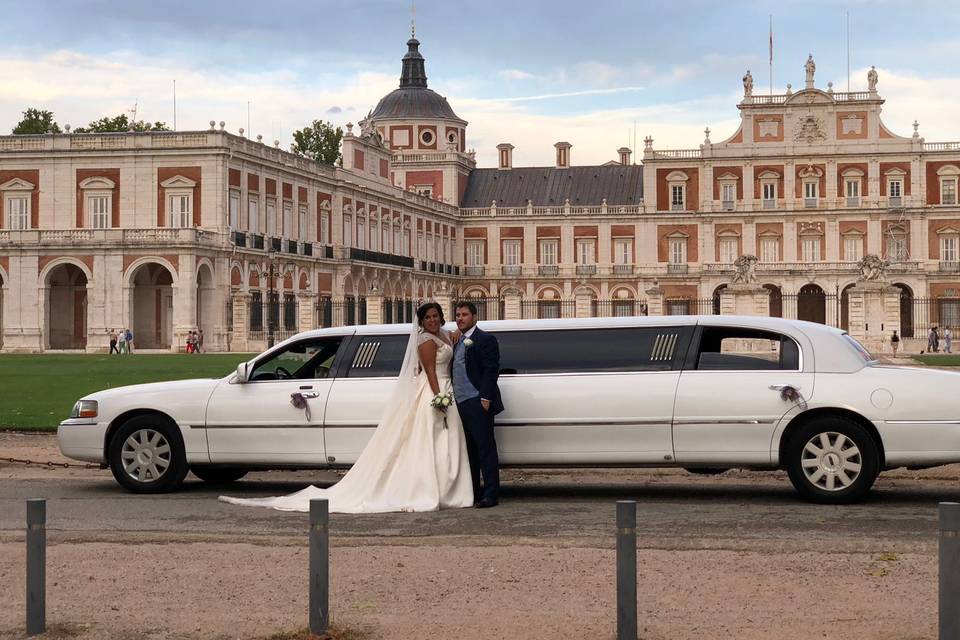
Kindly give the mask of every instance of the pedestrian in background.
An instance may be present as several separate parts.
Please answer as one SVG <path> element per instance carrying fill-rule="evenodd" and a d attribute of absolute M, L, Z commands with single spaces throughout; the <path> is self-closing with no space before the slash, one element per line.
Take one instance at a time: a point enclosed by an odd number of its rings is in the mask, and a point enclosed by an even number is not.
<path fill-rule="evenodd" d="M 200 329 L 197 335 L 197 353 L 202 353 L 203 349 L 204 337 L 202 328 Z"/>
<path fill-rule="evenodd" d="M 120 330 L 118 337 L 118 354 L 124 354 L 126 351 L 126 329 L 124 328 Z"/>
<path fill-rule="evenodd" d="M 952 353 L 952 333 L 949 327 L 945 327 L 943 336 L 944 342 L 944 349 L 946 353 Z"/>
<path fill-rule="evenodd" d="M 933 353 L 935 350 L 936 341 L 935 343 L 935 328 L 931 326 L 928 330 L 928 338 L 927 349 L 928 353 Z"/>
<path fill-rule="evenodd" d="M 891 346 L 894 357 L 896 357 L 899 349 L 900 343 L 900 338 L 898 334 L 897 330 L 893 330 L 893 333 L 891 339 Z"/>
<path fill-rule="evenodd" d="M 115 351 L 118 355 L 120 352 L 117 347 L 118 337 L 117 331 L 111 329 L 109 333 L 109 339 L 110 349 L 109 354 L 112 355 Z"/>
<path fill-rule="evenodd" d="M 132 354 L 134 347 L 134 336 L 132 331 L 128 328 L 125 332 L 127 354 Z"/>

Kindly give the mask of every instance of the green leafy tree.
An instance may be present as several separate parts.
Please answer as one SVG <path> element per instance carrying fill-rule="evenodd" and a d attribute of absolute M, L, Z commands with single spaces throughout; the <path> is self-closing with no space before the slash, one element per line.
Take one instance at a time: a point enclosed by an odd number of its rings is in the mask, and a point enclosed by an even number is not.
<path fill-rule="evenodd" d="M 106 117 L 90 122 L 87 127 L 80 127 L 74 130 L 75 133 L 99 133 L 124 132 L 130 129 L 131 121 L 125 113 L 114 117 Z M 150 130 L 161 131 L 170 131 L 169 127 L 163 122 L 147 123 L 141 120 L 134 122 L 132 127 L 134 131 L 147 131 L 149 126 Z"/>
<path fill-rule="evenodd" d="M 338 127 L 334 128 L 332 124 L 319 120 L 314 120 L 311 125 L 293 132 L 294 144 L 290 147 L 293 153 L 311 158 L 323 164 L 332 165 L 337 164 L 341 157 L 341 142 L 343 134 L 342 128 Z"/>
<path fill-rule="evenodd" d="M 35 134 L 58 133 L 62 132 L 59 126 L 55 121 L 53 112 L 46 110 L 41 110 L 34 108 L 28 108 L 23 114 L 23 118 L 12 130 L 12 134 Z"/>

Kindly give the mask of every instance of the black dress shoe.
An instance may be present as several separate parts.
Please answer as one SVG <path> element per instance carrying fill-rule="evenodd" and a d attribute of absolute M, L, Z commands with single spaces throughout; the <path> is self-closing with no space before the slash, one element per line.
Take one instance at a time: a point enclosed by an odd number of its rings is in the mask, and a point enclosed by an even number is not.
<path fill-rule="evenodd" d="M 481 498 L 475 505 L 476 508 L 489 508 L 494 507 L 498 505 L 498 500 L 495 498 Z"/>

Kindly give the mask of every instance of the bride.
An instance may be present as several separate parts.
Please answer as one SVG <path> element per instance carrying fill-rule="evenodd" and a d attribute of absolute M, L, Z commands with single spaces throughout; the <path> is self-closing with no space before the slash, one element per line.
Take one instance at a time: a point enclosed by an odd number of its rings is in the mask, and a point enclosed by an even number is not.
<path fill-rule="evenodd" d="M 311 499 L 327 499 L 330 512 L 346 513 L 417 512 L 472 506 L 474 499 L 465 437 L 455 402 L 451 402 L 445 414 L 430 404 L 440 394 L 452 394 L 450 371 L 453 349 L 450 333 L 441 328 L 445 321 L 439 304 L 429 301 L 418 308 L 399 378 L 384 415 L 371 439 L 353 466 L 338 483 L 327 489 L 311 486 L 290 495 L 270 498 L 244 499 L 221 496 L 219 500 L 234 504 L 269 507 L 286 511 L 308 511 Z"/>

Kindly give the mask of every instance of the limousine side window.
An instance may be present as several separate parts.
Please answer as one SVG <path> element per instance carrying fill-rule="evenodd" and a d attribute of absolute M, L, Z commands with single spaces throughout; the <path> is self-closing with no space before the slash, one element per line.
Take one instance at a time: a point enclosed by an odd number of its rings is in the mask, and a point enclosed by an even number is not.
<path fill-rule="evenodd" d="M 500 332 L 496 333 L 499 343 L 502 375 L 518 374 L 581 373 L 648 371 L 667 371 L 680 369 L 689 344 L 692 327 L 630 327 L 624 328 Z"/>
<path fill-rule="evenodd" d="M 735 370 L 798 370 L 800 366 L 800 353 L 798 345 L 793 339 L 779 333 L 734 327 L 703 327 L 697 355 L 696 368 L 702 370 L 730 371 Z"/>
<path fill-rule="evenodd" d="M 329 378 L 338 351 L 343 339 L 342 337 L 308 339 L 296 342 L 282 350 L 273 354 L 269 358 L 257 363 L 249 380 L 253 382 L 292 379 Z"/>
<path fill-rule="evenodd" d="M 352 355 L 346 377 L 351 378 L 394 377 L 399 375 L 409 338 L 409 335 L 385 335 L 383 336 L 363 336 L 358 338 L 356 348 Z"/>

